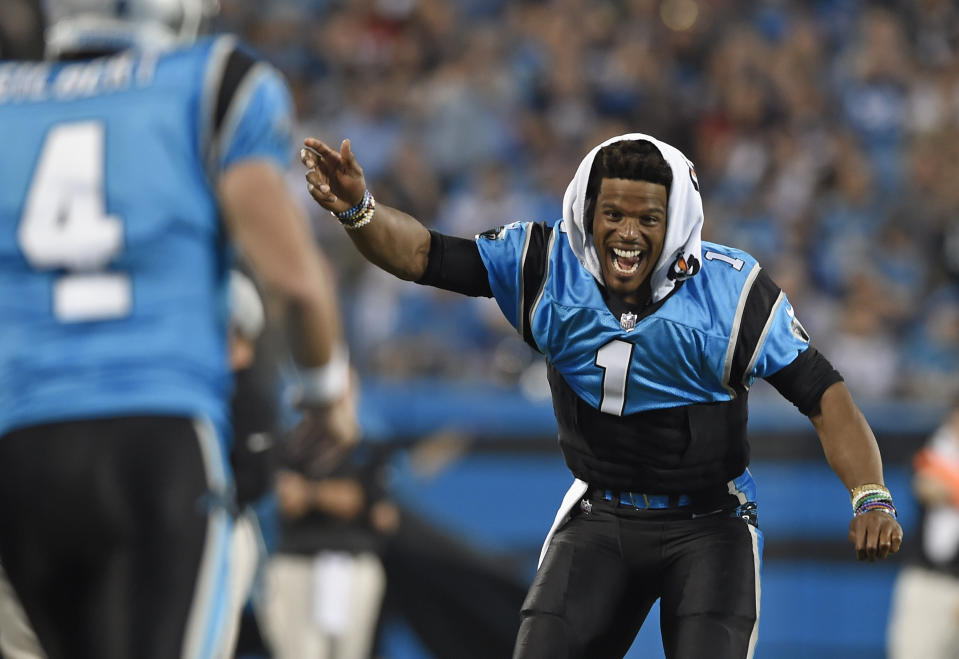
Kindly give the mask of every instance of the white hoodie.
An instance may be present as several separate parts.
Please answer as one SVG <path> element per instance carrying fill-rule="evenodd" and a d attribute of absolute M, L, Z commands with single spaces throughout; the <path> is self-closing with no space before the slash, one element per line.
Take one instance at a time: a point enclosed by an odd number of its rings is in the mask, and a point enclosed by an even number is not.
<path fill-rule="evenodd" d="M 600 285 L 604 285 L 600 261 L 591 234 L 587 231 L 584 217 L 587 185 L 594 158 L 602 147 L 623 140 L 647 140 L 658 149 L 672 169 L 673 177 L 668 201 L 666 234 L 662 253 L 651 274 L 652 302 L 659 302 L 675 287 L 677 281 L 696 275 L 702 263 L 701 246 L 701 234 L 704 218 L 702 202 L 693 165 L 678 149 L 645 134 L 631 133 L 612 138 L 593 148 L 581 162 L 564 196 L 563 207 L 564 226 L 572 250 L 582 265 L 590 272 Z"/>

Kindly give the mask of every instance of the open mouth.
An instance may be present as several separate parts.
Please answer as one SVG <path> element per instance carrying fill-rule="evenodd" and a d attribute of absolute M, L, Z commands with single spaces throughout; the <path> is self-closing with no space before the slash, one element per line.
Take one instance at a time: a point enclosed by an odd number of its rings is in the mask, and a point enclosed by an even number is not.
<path fill-rule="evenodd" d="M 621 275 L 628 276 L 636 273 L 644 258 L 645 254 L 643 250 L 627 250 L 613 247 L 611 250 L 611 262 L 616 273 Z"/>

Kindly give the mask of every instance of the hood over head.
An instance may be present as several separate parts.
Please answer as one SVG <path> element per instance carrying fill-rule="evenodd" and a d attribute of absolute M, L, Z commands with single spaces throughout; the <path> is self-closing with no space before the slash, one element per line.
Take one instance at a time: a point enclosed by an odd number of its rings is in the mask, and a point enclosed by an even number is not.
<path fill-rule="evenodd" d="M 668 198 L 666 234 L 662 254 L 650 274 L 653 303 L 662 300 L 680 281 L 696 274 L 701 266 L 701 234 L 704 216 L 698 181 L 692 163 L 676 148 L 645 134 L 631 133 L 611 138 L 592 149 L 581 162 L 563 198 L 563 220 L 570 246 L 582 265 L 590 272 L 600 285 L 605 286 L 599 259 L 593 240 L 592 233 L 588 231 L 585 213 L 587 186 L 594 159 L 602 147 L 622 140 L 644 140 L 653 144 L 660 152 L 672 170 L 673 178 Z"/>

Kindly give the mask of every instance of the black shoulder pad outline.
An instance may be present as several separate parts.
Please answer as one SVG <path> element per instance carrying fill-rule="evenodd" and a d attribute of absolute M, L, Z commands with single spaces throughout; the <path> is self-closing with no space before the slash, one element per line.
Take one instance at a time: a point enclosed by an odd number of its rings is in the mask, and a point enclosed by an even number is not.
<path fill-rule="evenodd" d="M 554 228 L 540 222 L 529 224 L 521 256 L 521 287 L 517 328 L 526 343 L 539 352 L 541 351 L 532 334 L 531 322 L 543 293 L 548 274 L 550 253 L 555 239 Z"/>
<path fill-rule="evenodd" d="M 738 333 L 729 376 L 726 384 L 738 393 L 747 389 L 744 380 L 748 369 L 757 349 L 764 338 L 771 319 L 777 308 L 781 295 L 781 290 L 763 269 L 760 269 L 748 293 L 739 322 Z"/>
<path fill-rule="evenodd" d="M 231 51 L 223 68 L 217 95 L 211 131 L 214 136 L 218 135 L 235 95 L 246 76 L 258 62 L 253 55 L 242 48 L 234 46 Z"/>

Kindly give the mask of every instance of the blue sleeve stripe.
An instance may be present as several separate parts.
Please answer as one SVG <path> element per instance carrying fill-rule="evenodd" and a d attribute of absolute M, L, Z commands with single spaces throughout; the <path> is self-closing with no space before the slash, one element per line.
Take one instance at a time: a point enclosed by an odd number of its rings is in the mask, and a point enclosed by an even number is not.
<path fill-rule="evenodd" d="M 750 359 L 743 374 L 742 381 L 743 386 L 747 391 L 749 388 L 747 381 L 757 362 L 767 337 L 773 324 L 776 314 L 782 303 L 785 297 L 785 293 L 780 291 L 763 327 L 761 334 Z"/>
<path fill-rule="evenodd" d="M 735 353 L 747 300 L 753 284 L 761 269 L 758 263 L 755 263 L 749 273 L 740 294 L 729 338 L 724 364 L 723 385 L 731 396 L 736 397 L 736 392 L 729 382 Z"/>

